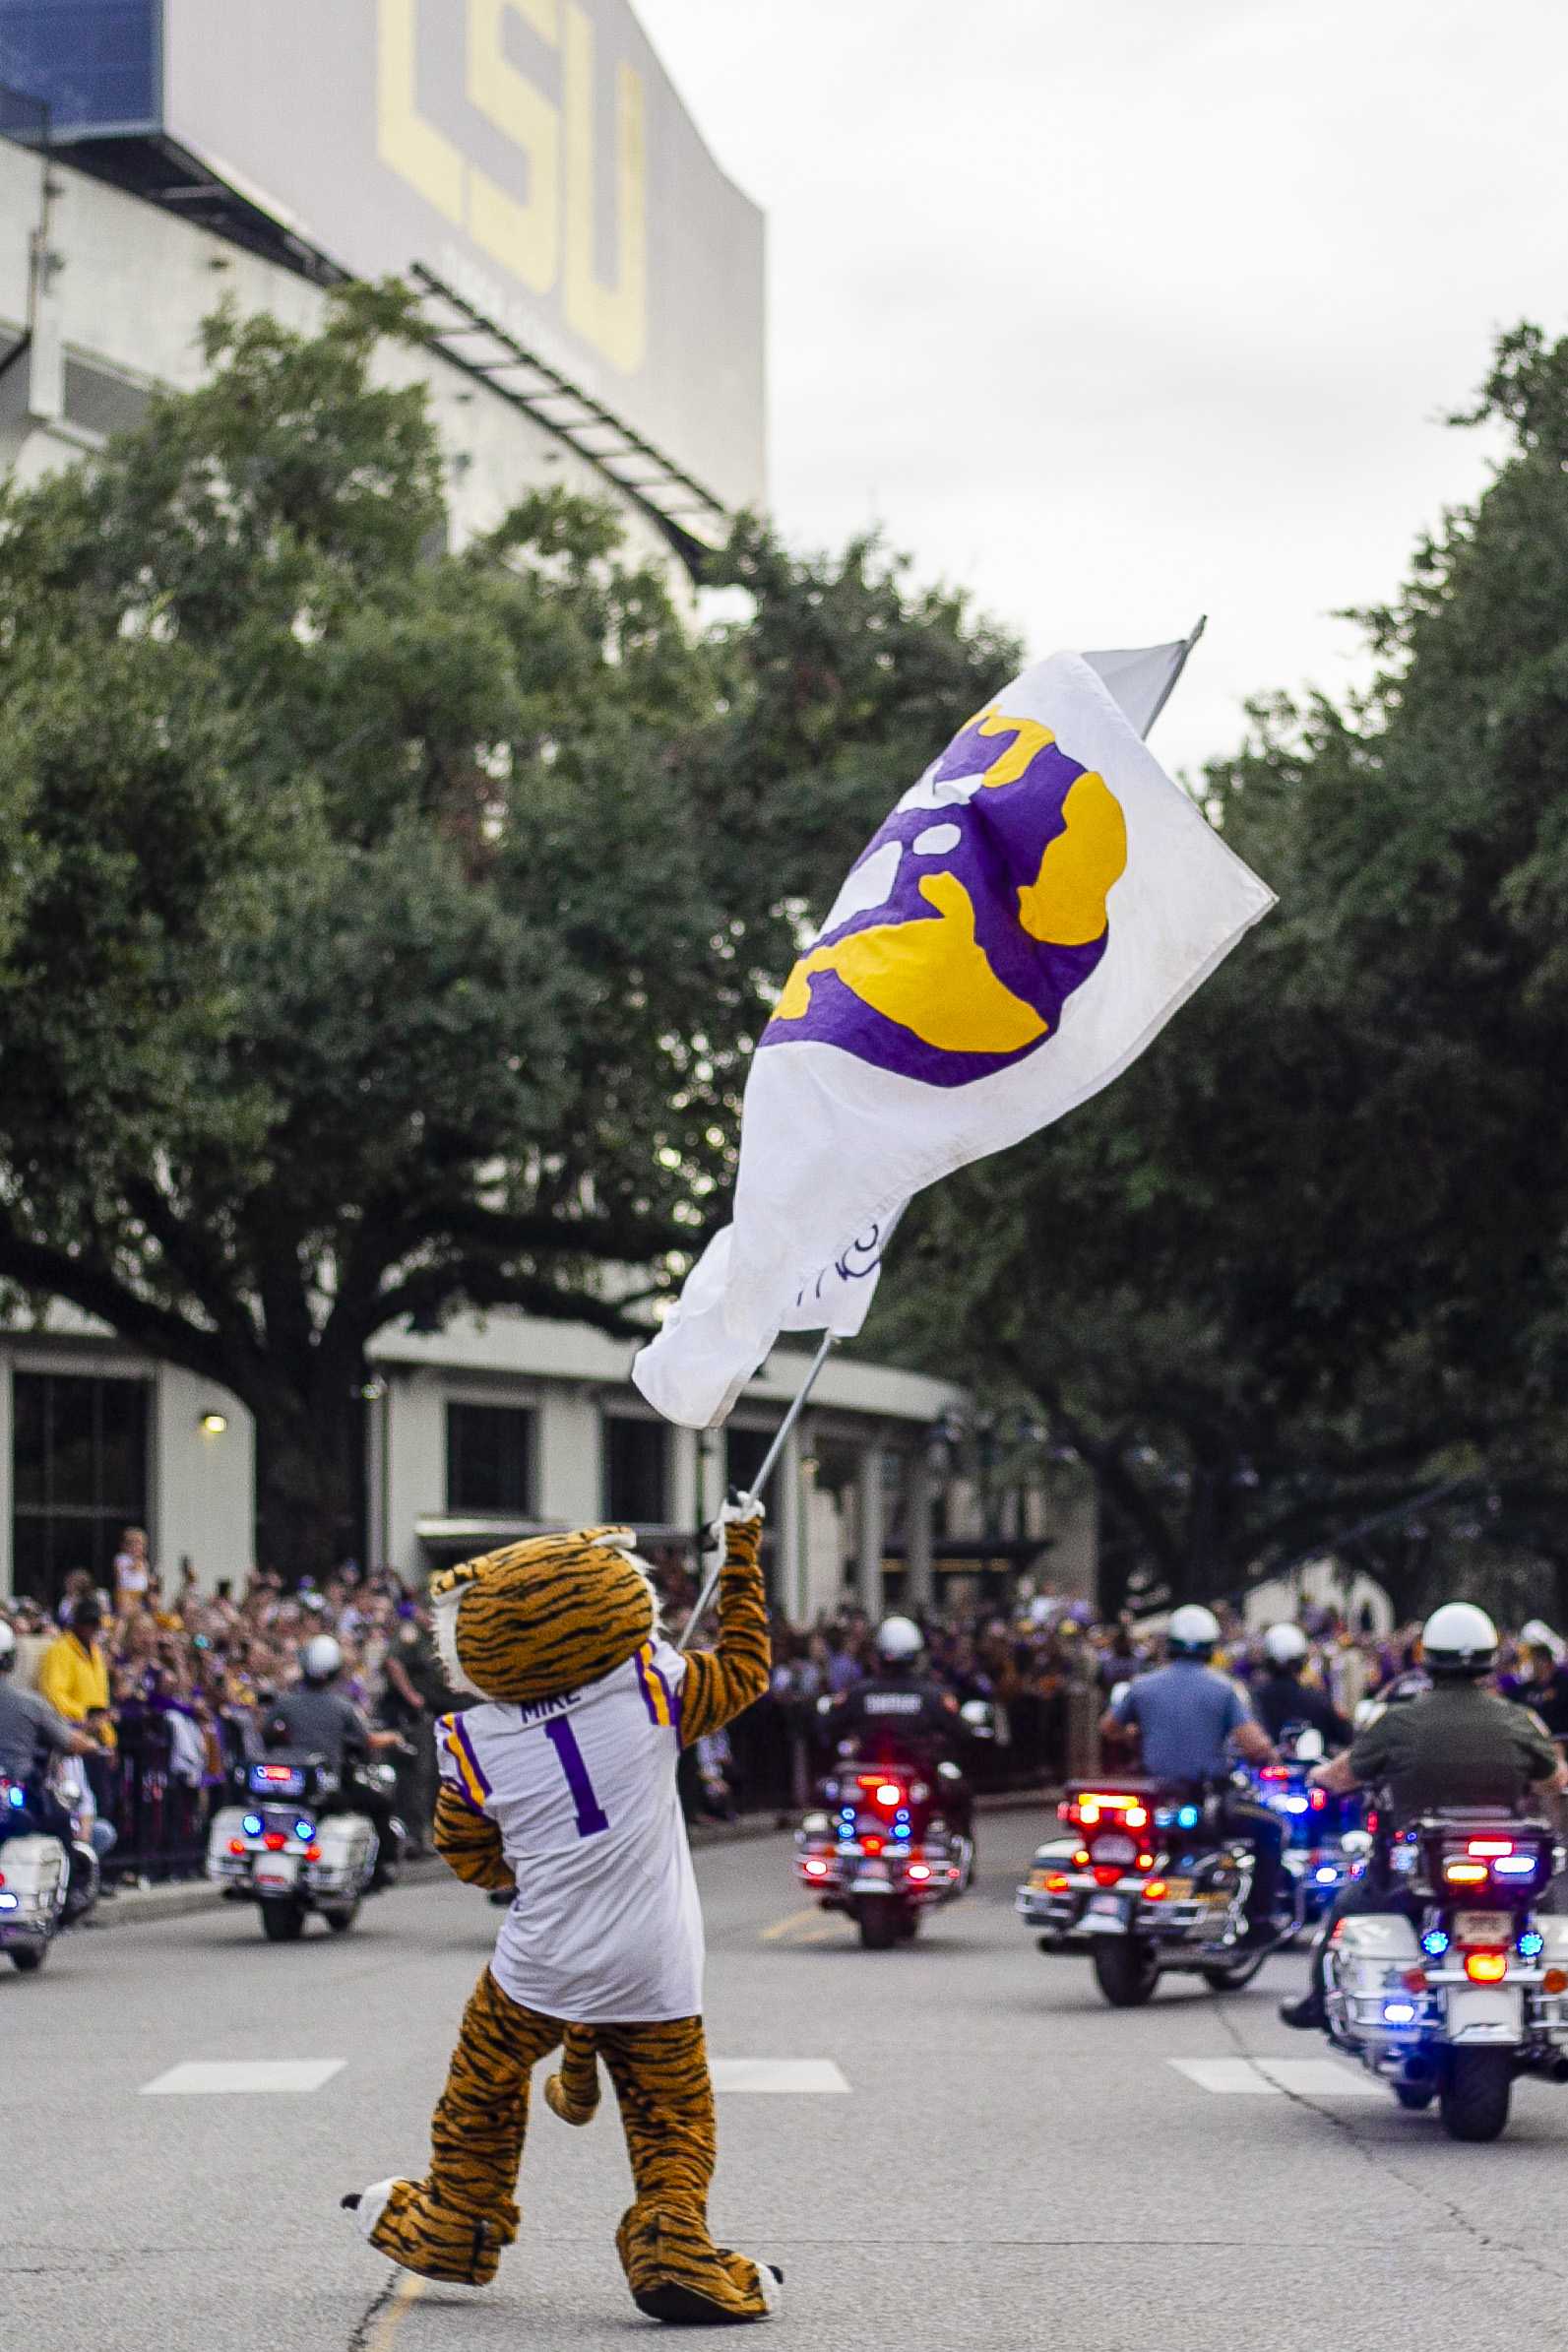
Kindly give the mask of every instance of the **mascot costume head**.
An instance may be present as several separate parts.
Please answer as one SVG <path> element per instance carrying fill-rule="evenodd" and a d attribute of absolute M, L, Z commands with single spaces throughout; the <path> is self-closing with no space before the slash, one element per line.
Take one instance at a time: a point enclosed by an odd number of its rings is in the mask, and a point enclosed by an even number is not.
<path fill-rule="evenodd" d="M 470 2001 L 432 2127 L 431 2164 L 423 2181 L 387 2180 L 345 2200 L 374 2248 L 427 2278 L 486 2285 L 521 2222 L 515 2198 L 533 2066 L 559 2049 L 561 2069 L 546 2082 L 546 2103 L 567 2123 L 586 2124 L 597 2108 L 600 2059 L 617 2094 L 637 2194 L 616 2235 L 633 2300 L 647 2316 L 679 2323 L 734 2323 L 763 2318 L 778 2305 L 779 2273 L 713 2243 L 706 2213 L 717 2144 L 701 2013 L 702 1923 L 674 1781 L 679 1749 L 717 1730 L 766 1690 L 771 1663 L 760 1566 L 761 1507 L 744 1497 L 724 1510 L 718 1646 L 682 1655 L 662 1639 L 654 1585 L 627 1529 L 596 1528 L 528 1540 L 434 1577 L 430 1590 L 435 1635 L 448 1683 L 475 1702 L 440 1720 L 435 1845 L 464 1880 L 514 1896 L 493 1956 Z"/>

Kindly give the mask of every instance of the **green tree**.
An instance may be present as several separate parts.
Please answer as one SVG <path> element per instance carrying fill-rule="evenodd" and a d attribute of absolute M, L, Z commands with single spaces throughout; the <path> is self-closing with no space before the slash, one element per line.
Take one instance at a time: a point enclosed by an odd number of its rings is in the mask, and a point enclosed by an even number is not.
<path fill-rule="evenodd" d="M 1562 1410 L 1568 1399 L 1568 1099 L 1561 1082 L 1568 1043 L 1568 349 L 1526 327 L 1504 338 L 1470 422 L 1501 428 L 1503 452 L 1483 496 L 1419 546 L 1399 598 L 1362 616 L 1376 662 L 1370 689 L 1348 706 L 1262 704 L 1246 750 L 1209 770 L 1201 791 L 1217 823 L 1279 891 L 1282 902 L 1127 1077 L 1065 1124 L 933 1198 L 907 1253 L 901 1312 L 921 1325 L 928 1359 L 951 1364 L 959 1332 L 972 1371 L 1033 1398 L 1096 1468 L 1105 1508 L 1112 1596 L 1134 1572 L 1151 1595 L 1183 1598 L 1224 1588 L 1440 1486 L 1467 1574 L 1492 1537 L 1568 1569 Z"/>
<path fill-rule="evenodd" d="M 8 749 L 0 805 L 10 847 L 0 874 L 0 1282 L 73 1303 L 131 1340 L 230 1387 L 257 1417 L 263 1555 L 288 1567 L 316 1566 L 351 1521 L 354 1432 L 370 1339 L 389 1323 L 505 1304 L 632 1334 L 643 1299 L 677 1275 L 730 1171 L 742 1061 L 811 899 L 825 897 L 922 742 L 954 726 L 996 680 L 1002 648 L 951 600 L 918 596 L 871 544 L 805 564 L 746 524 L 728 566 L 751 615 L 704 637 L 675 606 L 662 574 L 628 560 L 606 510 L 573 497 L 528 497 L 479 542 L 449 552 L 443 462 L 421 388 L 389 385 L 373 366 L 379 336 L 411 331 L 396 291 L 355 289 L 314 336 L 224 313 L 207 331 L 208 381 L 192 393 L 156 395 L 139 426 L 82 469 L 0 492 L 0 709 Z"/>

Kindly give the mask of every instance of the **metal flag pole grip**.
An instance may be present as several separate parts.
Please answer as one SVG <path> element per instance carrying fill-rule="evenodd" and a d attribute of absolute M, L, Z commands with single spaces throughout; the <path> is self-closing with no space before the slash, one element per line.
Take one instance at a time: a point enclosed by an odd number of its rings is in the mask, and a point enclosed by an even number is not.
<path fill-rule="evenodd" d="M 834 1344 L 835 1335 L 830 1330 L 824 1334 L 800 1387 L 784 1416 L 753 1482 L 751 1493 L 760 1500 L 788 1436 L 797 1422 Z M 688 1647 L 694 1632 L 714 1597 L 723 1565 L 723 1545 L 721 1529 L 719 1552 L 676 1645 L 682 1652 Z"/>

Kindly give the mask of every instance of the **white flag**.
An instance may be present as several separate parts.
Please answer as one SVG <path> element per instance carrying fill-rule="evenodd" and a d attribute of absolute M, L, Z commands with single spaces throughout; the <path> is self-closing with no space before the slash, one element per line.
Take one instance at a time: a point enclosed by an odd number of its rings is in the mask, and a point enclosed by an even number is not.
<path fill-rule="evenodd" d="M 746 1091 L 733 1221 L 692 1272 L 679 1304 L 632 1367 L 640 1389 L 667 1418 L 701 1428 L 722 1418 L 783 1328 L 803 1328 L 801 1300 L 843 1254 L 843 1238 L 878 1227 L 918 1189 L 1058 1118 L 1118 1076 L 1274 900 L 1159 766 L 1106 684 L 1083 657 L 1063 653 L 1032 667 L 970 724 L 902 799 L 849 873 L 817 938 L 792 971 L 754 1055 Z"/>

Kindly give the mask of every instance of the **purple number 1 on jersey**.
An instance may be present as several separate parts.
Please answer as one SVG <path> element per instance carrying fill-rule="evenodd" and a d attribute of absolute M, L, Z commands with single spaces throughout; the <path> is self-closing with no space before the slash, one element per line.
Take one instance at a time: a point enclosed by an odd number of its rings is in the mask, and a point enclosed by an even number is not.
<path fill-rule="evenodd" d="M 559 1717 L 544 1723 L 543 1732 L 555 1748 L 566 1778 L 575 1809 L 577 1830 L 581 1838 L 607 1830 L 608 1820 L 596 1798 L 586 1763 L 569 1719 Z"/>

